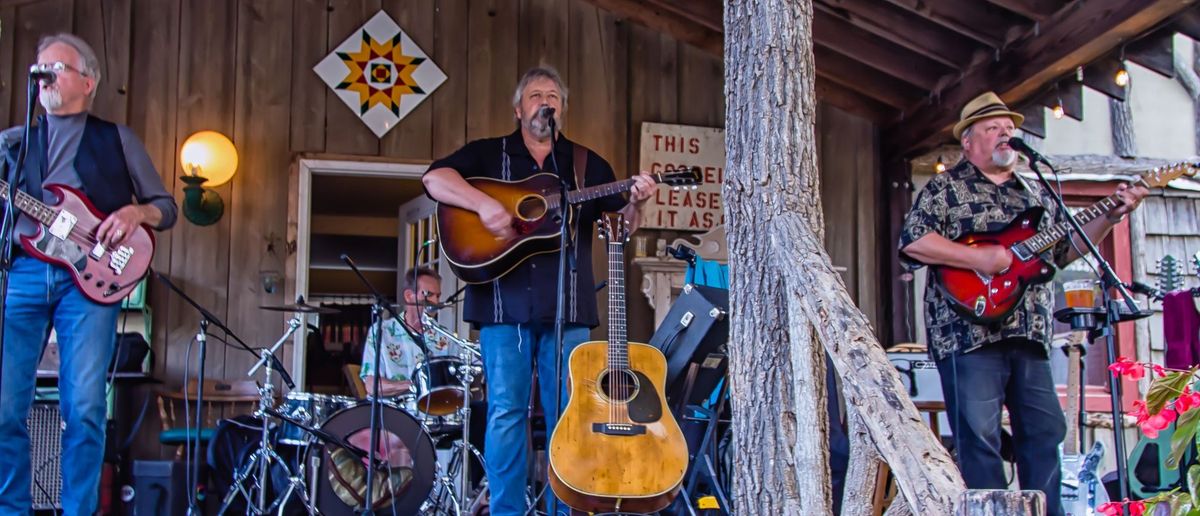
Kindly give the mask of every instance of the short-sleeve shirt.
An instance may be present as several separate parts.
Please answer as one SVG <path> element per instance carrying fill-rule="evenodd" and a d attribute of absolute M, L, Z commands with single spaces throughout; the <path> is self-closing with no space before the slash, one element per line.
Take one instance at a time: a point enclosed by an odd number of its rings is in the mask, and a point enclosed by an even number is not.
<path fill-rule="evenodd" d="M 389 318 L 383 322 L 384 337 L 380 351 L 382 366 L 377 368 L 374 361 L 376 334 L 376 326 L 372 326 L 368 334 L 364 348 L 360 377 L 374 376 L 376 371 L 382 371 L 381 378 L 392 381 L 412 381 L 417 367 L 426 359 L 426 354 L 403 327 L 395 319 Z M 460 352 L 459 344 L 443 339 L 431 339 L 427 333 L 422 338 L 431 356 L 438 357 L 445 356 L 458 357 Z"/>
<path fill-rule="evenodd" d="M 488 283 L 467 285 L 465 293 L 463 319 L 477 326 L 489 324 L 554 324 L 559 252 L 536 255 L 526 260 L 505 275 Z M 484 177 L 509 181 L 518 181 L 539 173 L 555 173 L 550 155 L 540 167 L 526 147 L 518 129 L 508 136 L 472 141 L 452 154 L 431 164 L 430 170 L 446 167 L 454 169 L 464 178 Z M 568 267 L 574 262 L 574 272 L 569 274 L 565 311 L 568 323 L 590 327 L 598 326 L 595 287 L 592 271 L 592 245 L 595 222 L 603 212 L 618 211 L 628 203 L 624 194 L 615 194 L 582 203 L 574 219 L 576 242 Z M 616 181 L 611 165 L 597 154 L 588 150 L 584 186 L 593 186 Z M 554 156 L 571 189 L 575 189 L 574 156 L 574 142 L 561 136 L 556 144 Z"/>
<path fill-rule="evenodd" d="M 955 240 L 966 234 L 1000 231 L 1020 214 L 1034 206 L 1046 210 L 1039 225 L 1039 231 L 1066 220 L 1048 191 L 1040 185 L 1016 176 L 1002 184 L 996 185 L 972 164 L 964 160 L 947 172 L 933 177 L 917 197 L 903 224 L 898 247 L 902 264 L 911 271 L 926 265 L 903 253 L 903 249 L 931 232 L 935 232 L 948 239 Z M 1011 339 L 1026 339 L 1042 345 L 1048 350 L 1053 331 L 1054 296 L 1051 283 L 1043 283 L 1029 287 L 1021 302 L 1007 319 L 992 325 L 973 324 L 955 312 L 936 284 L 936 279 L 931 275 L 925 289 L 925 319 L 928 345 L 935 359 L 945 358 L 958 351 L 968 352 L 988 344 Z M 1062 268 L 1069 246 L 1067 240 L 1063 239 L 1051 248 L 1043 258 Z"/>

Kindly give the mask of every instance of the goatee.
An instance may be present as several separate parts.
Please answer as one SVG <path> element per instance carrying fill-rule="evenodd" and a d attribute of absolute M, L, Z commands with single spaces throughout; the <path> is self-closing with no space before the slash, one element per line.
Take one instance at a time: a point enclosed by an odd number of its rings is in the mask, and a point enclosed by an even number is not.
<path fill-rule="evenodd" d="M 41 90 L 39 94 L 39 102 L 46 110 L 51 111 L 59 109 L 64 104 L 59 89 L 53 88 Z"/>

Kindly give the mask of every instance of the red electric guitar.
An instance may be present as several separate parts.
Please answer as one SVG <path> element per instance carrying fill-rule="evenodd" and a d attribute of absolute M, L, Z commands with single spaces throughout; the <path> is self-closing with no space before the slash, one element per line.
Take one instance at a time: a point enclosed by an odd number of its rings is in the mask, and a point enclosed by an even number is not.
<path fill-rule="evenodd" d="M 44 187 L 61 200 L 53 205 L 47 205 L 22 190 L 17 190 L 14 207 L 40 223 L 36 235 L 19 237 L 23 249 L 31 255 L 46 262 L 64 267 L 71 273 L 76 284 L 88 298 L 98 303 L 109 304 L 119 302 L 133 290 L 148 271 L 154 251 L 154 238 L 146 226 L 139 226 L 118 246 L 110 248 L 97 241 L 95 232 L 105 217 L 79 190 L 63 185 L 54 184 Z M 0 181 L 0 199 L 7 200 L 8 188 L 6 181 Z"/>
<path fill-rule="evenodd" d="M 957 243 L 970 246 L 999 245 L 1008 247 L 1014 258 L 1009 268 L 993 276 L 986 276 L 973 270 L 942 266 L 932 267 L 933 281 L 957 313 L 976 324 L 988 324 L 1003 321 L 1012 313 L 1030 285 L 1043 283 L 1052 279 L 1056 272 L 1056 267 L 1042 258 L 1042 254 L 1050 249 L 1070 232 L 1070 224 L 1065 222 L 1054 225 L 1044 231 L 1036 232 L 1043 215 L 1043 208 L 1035 207 L 1023 212 L 1003 229 L 995 232 L 966 234 L 956 239 Z M 1180 163 L 1154 169 L 1142 174 L 1138 181 L 1149 188 L 1162 187 L 1176 178 L 1195 175 L 1200 164 Z M 1073 216 L 1082 226 L 1107 213 L 1121 204 L 1115 193 Z"/>

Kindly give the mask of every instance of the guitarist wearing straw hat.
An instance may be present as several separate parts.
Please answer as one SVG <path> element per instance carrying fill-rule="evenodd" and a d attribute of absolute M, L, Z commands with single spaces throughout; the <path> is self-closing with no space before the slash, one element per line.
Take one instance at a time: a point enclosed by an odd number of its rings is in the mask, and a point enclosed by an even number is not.
<path fill-rule="evenodd" d="M 1048 516 L 1062 515 L 1059 446 L 1066 432 L 1064 415 L 1059 405 L 1048 358 L 1053 327 L 1054 298 L 1051 283 L 1032 284 L 1011 315 L 998 323 L 986 325 L 974 324 L 955 312 L 934 281 L 929 282 L 925 292 L 927 341 L 939 371 L 959 464 L 968 489 L 1005 489 L 1008 485 L 1000 453 L 1002 407 L 1008 407 L 1014 433 L 1018 477 L 1022 488 L 1042 490 L 1046 495 Z M 965 269 L 989 276 L 1008 270 L 1014 257 L 1007 247 L 995 245 L 968 246 L 953 241 L 966 234 L 999 231 L 1025 210 L 1038 206 L 1046 210 L 1039 229 L 1067 221 L 1051 196 L 1038 183 L 1026 181 L 1015 173 L 1018 153 L 1007 144 L 1025 117 L 1008 109 L 996 94 L 988 91 L 967 103 L 952 131 L 963 147 L 963 160 L 951 169 L 932 178 L 917 197 L 904 222 L 899 243 L 901 260 L 910 271 L 926 265 Z M 1093 241 L 1101 241 L 1149 193 L 1146 187 L 1121 184 L 1115 191 L 1121 204 L 1083 227 Z M 1082 244 L 1071 245 L 1064 238 L 1050 249 L 1048 259 L 1060 268 L 1079 258 Z"/>

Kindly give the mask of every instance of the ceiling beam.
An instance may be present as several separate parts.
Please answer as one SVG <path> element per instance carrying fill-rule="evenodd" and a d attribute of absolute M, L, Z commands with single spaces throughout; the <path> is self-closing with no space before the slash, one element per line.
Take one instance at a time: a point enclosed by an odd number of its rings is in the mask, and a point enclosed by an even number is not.
<path fill-rule="evenodd" d="M 846 111 L 872 121 L 878 126 L 894 119 L 898 112 L 887 105 L 846 88 L 823 77 L 817 76 L 814 80 L 814 84 L 817 100 L 822 101 Z"/>
<path fill-rule="evenodd" d="M 1129 44 L 1125 49 L 1125 54 L 1126 59 L 1173 80 L 1175 76 L 1174 63 L 1174 29 L 1168 26 Z"/>
<path fill-rule="evenodd" d="M 1049 18 L 1065 5 L 1066 2 L 1059 0 L 988 0 L 988 2 L 1035 21 L 1040 22 Z"/>
<path fill-rule="evenodd" d="M 688 19 L 711 30 L 723 33 L 723 0 L 646 0 L 644 2 Z"/>
<path fill-rule="evenodd" d="M 950 31 L 918 15 L 878 0 L 819 0 L 814 3 L 814 8 L 841 19 L 856 27 L 903 47 L 922 54 L 952 68 L 965 69 L 972 61 L 980 47 L 973 41 Z"/>
<path fill-rule="evenodd" d="M 1083 121 L 1083 93 L 1082 84 L 1072 78 L 1060 81 L 1058 85 L 1053 87 L 1038 99 L 1042 106 L 1052 109 L 1061 102 L 1065 116 L 1079 121 Z"/>
<path fill-rule="evenodd" d="M 1031 103 L 1025 107 L 1015 110 L 1025 116 L 1024 120 L 1020 127 L 1022 131 L 1035 135 L 1041 138 L 1046 138 L 1045 121 L 1045 109 L 1042 105 L 1035 103 Z"/>
<path fill-rule="evenodd" d="M 1183 34 L 1196 41 L 1200 41 L 1200 8 L 1193 7 L 1178 14 L 1172 21 L 1171 25 L 1174 30 Z"/>
<path fill-rule="evenodd" d="M 671 36 L 677 40 L 690 44 L 714 56 L 723 57 L 723 33 L 679 16 L 666 9 L 637 0 L 585 0 L 589 3 L 651 29 Z"/>
<path fill-rule="evenodd" d="M 921 89 L 903 83 L 886 74 L 844 55 L 817 44 L 813 47 L 817 75 L 898 109 L 904 109 L 918 102 L 925 94 Z"/>
<path fill-rule="evenodd" d="M 1099 58 L 1120 44 L 1145 32 L 1172 15 L 1193 5 L 1196 0 L 1090 0 L 1085 7 L 1076 2 L 1059 11 L 1036 35 L 1020 40 L 1001 53 L 999 61 L 976 66 L 957 81 L 942 91 L 937 104 L 927 104 L 900 123 L 887 129 L 884 136 L 885 156 L 896 157 L 909 156 L 932 147 L 945 140 L 963 105 L 984 91 L 995 91 L 1010 105 L 1020 104 L 1036 93 L 1043 85 L 1067 76 L 1076 68 Z"/>
<path fill-rule="evenodd" d="M 820 11 L 814 11 L 813 28 L 813 36 L 814 42 L 825 46 L 894 77 L 926 90 L 933 89 L 943 75 L 952 72 L 950 68 L 919 54 L 884 41 L 864 31 L 833 15 Z"/>
<path fill-rule="evenodd" d="M 1115 84 L 1115 77 L 1122 64 L 1116 57 L 1110 54 L 1110 55 L 1092 62 L 1084 67 L 1084 85 L 1111 98 L 1122 101 L 1126 100 L 1126 88 Z"/>
<path fill-rule="evenodd" d="M 938 23 L 947 29 L 955 31 L 993 48 L 1001 48 L 1014 38 L 1009 29 L 1015 25 L 1023 25 L 1020 18 L 995 6 L 982 2 L 963 0 L 889 0 L 890 2 Z M 905 30 L 902 26 L 895 30 Z"/>

